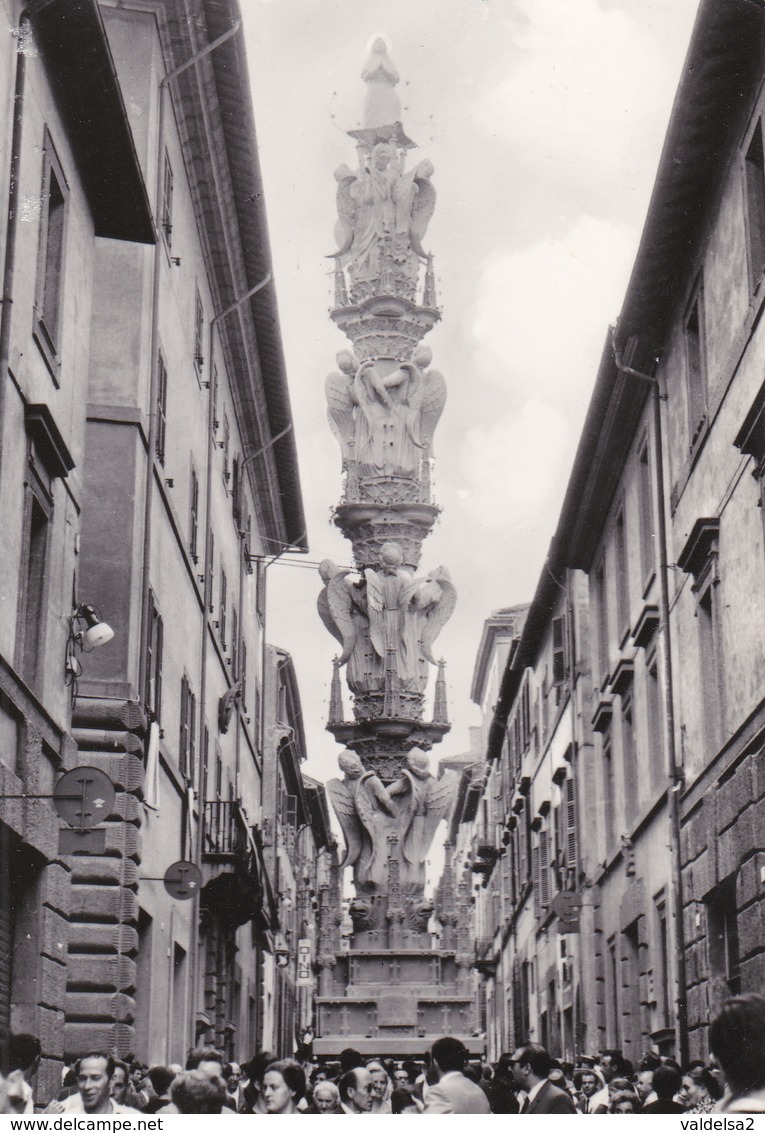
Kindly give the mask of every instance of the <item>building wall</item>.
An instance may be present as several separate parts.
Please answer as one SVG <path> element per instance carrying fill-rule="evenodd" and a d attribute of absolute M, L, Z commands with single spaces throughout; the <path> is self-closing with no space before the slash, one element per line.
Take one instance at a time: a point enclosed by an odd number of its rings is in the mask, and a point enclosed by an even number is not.
<path fill-rule="evenodd" d="M 15 276 L 0 471 L 0 505 L 6 518 L 0 608 L 0 785 L 6 794 L 48 794 L 62 769 L 84 763 L 106 771 L 116 788 L 116 803 L 103 828 L 105 852 L 87 855 L 59 854 L 59 822 L 48 800 L 3 801 L 0 828 L 0 930 L 12 953 L 12 1011 L 1 1027 L 40 1034 L 45 1056 L 37 1087 L 50 1098 L 59 1084 L 62 1060 L 97 1047 L 152 1063 L 182 1061 L 195 1041 L 215 1042 L 231 1057 L 253 1054 L 273 1032 L 273 935 L 279 926 L 261 840 L 264 740 L 262 655 L 266 618 L 262 554 L 289 543 L 280 479 L 285 473 L 266 443 L 272 434 L 263 382 L 284 383 L 258 355 L 254 301 L 224 320 L 213 317 L 250 286 L 253 270 L 234 209 L 232 177 L 257 174 L 257 156 L 228 153 L 209 58 L 160 91 L 161 76 L 207 43 L 210 6 L 190 25 L 183 5 L 164 0 L 153 5 L 103 4 L 101 12 L 137 158 L 128 144 L 135 194 L 144 187 L 159 242 L 141 244 L 94 222 L 82 162 L 98 160 L 60 118 L 46 72 L 54 55 L 27 53 Z M 48 201 L 40 186 L 54 151 L 67 205 L 57 351 L 40 338 L 38 252 Z M 36 532 L 29 494 L 36 483 L 47 508 L 47 555 L 37 651 L 26 647 L 33 608 Z M 69 636 L 73 604 L 92 603 L 115 632 L 101 650 L 84 654 Z M 4 37 L 0 98 L 3 192 L 8 192 L 15 41 Z M 202 867 L 202 891 L 188 901 L 174 900 L 162 884 L 167 866 L 183 858 Z M 17 26 L 22 6 L 5 2 L 1 14 L 7 27 Z M 44 407 L 26 428 L 25 404 Z M 268 349 L 278 370 L 278 327 Z M 242 79 L 242 115 L 250 95 Z M 259 251 L 268 262 L 266 229 Z M 172 172 L 171 204 L 165 161 Z"/>
<path fill-rule="evenodd" d="M 765 556 L 759 483 L 752 451 L 733 444 L 760 390 L 765 359 L 765 337 L 757 320 L 761 302 L 761 272 L 751 260 L 752 219 L 747 202 L 745 155 L 762 123 L 763 97 L 759 91 L 744 130 L 732 138 L 723 183 L 706 229 L 698 232 L 695 260 L 676 310 L 660 372 L 667 394 L 667 430 L 688 455 L 671 463 L 671 555 L 686 568 L 674 573 L 673 622 L 680 750 L 685 780 L 682 851 L 687 949 L 690 1046 L 692 1055 L 706 1055 L 708 1023 L 725 996 L 736 991 L 762 990 L 765 956 L 760 925 L 763 905 L 760 859 L 763 824 L 763 650 L 760 627 L 765 609 Z M 703 423 L 694 442 L 686 310 L 702 284 L 703 290 L 702 349 Z M 693 561 L 682 560 L 699 519 L 712 519 L 717 529 Z"/>

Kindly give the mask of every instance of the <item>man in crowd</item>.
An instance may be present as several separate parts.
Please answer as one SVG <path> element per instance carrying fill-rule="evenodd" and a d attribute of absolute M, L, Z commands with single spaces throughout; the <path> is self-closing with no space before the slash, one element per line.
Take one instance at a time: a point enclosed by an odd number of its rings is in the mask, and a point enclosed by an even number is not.
<path fill-rule="evenodd" d="M 173 1102 L 179 1114 L 221 1114 L 226 1093 L 225 1083 L 222 1078 L 211 1077 L 199 1069 L 184 1072 L 173 1081 L 171 1093 Z"/>
<path fill-rule="evenodd" d="M 9 1073 L 6 1082 L 10 1112 L 32 1114 L 34 1110 L 32 1082 L 40 1064 L 41 1052 L 41 1044 L 38 1038 L 30 1034 L 10 1035 L 8 1050 Z"/>
<path fill-rule="evenodd" d="M 579 1106 L 580 1112 L 587 1114 L 607 1113 L 609 1105 L 609 1093 L 608 1088 L 599 1070 L 592 1066 L 587 1066 L 575 1072 L 574 1080 L 581 1099 Z"/>
<path fill-rule="evenodd" d="M 519 1108 L 511 1062 L 509 1054 L 502 1054 L 495 1067 L 494 1074 L 491 1080 L 483 1083 L 482 1087 L 487 1096 L 493 1114 L 516 1114 Z"/>
<path fill-rule="evenodd" d="M 469 1080 L 463 1072 L 470 1056 L 463 1043 L 454 1037 L 443 1037 L 434 1043 L 431 1052 L 431 1061 L 438 1080 L 437 1084 L 428 1088 L 425 1098 L 424 1114 L 457 1113 L 491 1113 L 490 1106 L 486 1095 L 479 1085 Z"/>
<path fill-rule="evenodd" d="M 710 1027 L 710 1046 L 725 1076 L 727 1091 L 717 1108 L 719 1113 L 765 1113 L 765 997 L 754 992 L 727 999 Z"/>
<path fill-rule="evenodd" d="M 111 1096 L 111 1083 L 115 1067 L 115 1063 L 112 1057 L 98 1052 L 91 1052 L 78 1059 L 74 1067 L 78 1092 L 61 1102 L 53 1101 L 46 1108 L 45 1113 L 76 1113 L 99 1114 L 132 1113 L 137 1114 L 141 1111 L 117 1103 Z"/>
<path fill-rule="evenodd" d="M 338 1085 L 342 1111 L 347 1114 L 367 1114 L 371 1111 L 373 1102 L 373 1085 L 369 1070 L 361 1066 L 347 1071 L 339 1080 Z"/>
<path fill-rule="evenodd" d="M 574 1104 L 568 1093 L 553 1085 L 547 1078 L 552 1066 L 549 1054 L 543 1046 L 533 1043 L 527 1043 L 519 1048 L 511 1057 L 514 1078 L 519 1089 L 525 1092 L 526 1098 L 521 1108 L 520 1113 L 537 1114 L 562 1114 L 577 1113 Z"/>

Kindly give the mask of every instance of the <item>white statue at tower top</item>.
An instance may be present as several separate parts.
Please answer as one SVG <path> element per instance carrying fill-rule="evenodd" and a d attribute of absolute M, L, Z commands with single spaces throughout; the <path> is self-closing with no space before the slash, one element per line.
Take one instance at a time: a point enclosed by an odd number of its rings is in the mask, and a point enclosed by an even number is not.
<path fill-rule="evenodd" d="M 396 294 L 411 300 L 415 297 L 420 263 L 428 258 L 421 244 L 435 207 L 435 191 L 430 180 L 434 170 L 430 160 L 423 160 L 407 172 L 404 167 L 404 152 L 414 144 L 402 133 L 400 101 L 394 89 L 399 77 L 383 37 L 377 37 L 362 75 L 367 86 L 362 129 L 349 132 L 357 140 L 359 161 L 357 171 L 343 164 L 336 170 L 338 219 L 336 230 L 338 249 L 334 254 L 350 277 L 352 302 L 359 302 L 375 294 Z"/>
<path fill-rule="evenodd" d="M 367 129 L 389 126 L 402 121 L 400 100 L 394 88 L 399 81 L 399 73 L 388 53 L 388 44 L 383 36 L 378 36 L 374 39 L 369 57 L 362 72 L 362 79 L 368 84 L 363 117 L 363 126 Z"/>

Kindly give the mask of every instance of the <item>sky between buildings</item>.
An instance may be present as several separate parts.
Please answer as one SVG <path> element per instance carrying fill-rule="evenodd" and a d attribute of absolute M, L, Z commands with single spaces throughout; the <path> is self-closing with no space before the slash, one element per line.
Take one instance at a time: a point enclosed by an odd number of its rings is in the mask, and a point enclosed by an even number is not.
<path fill-rule="evenodd" d="M 366 88 L 360 77 L 372 35 L 384 32 L 399 71 L 405 130 L 418 145 L 411 159 L 431 158 L 438 204 L 423 244 L 434 253 L 443 321 L 426 339 L 448 384 L 448 403 L 435 435 L 435 491 L 443 513 L 423 549 L 421 574 L 440 564 L 447 565 L 459 593 L 458 607 L 436 643 L 436 655 L 446 657 L 452 731 L 434 756 L 468 750 L 468 727 L 480 719 L 470 700 L 471 677 L 484 619 L 493 609 L 531 600 L 558 515 L 609 322 L 619 316 L 699 0 L 242 0 L 278 296 L 313 563 L 327 557 L 348 565 L 350 547 L 329 520 L 340 495 L 340 453 L 327 424 L 324 380 L 347 341 L 330 321 L 337 165 L 356 163 L 355 146 L 344 132 L 359 125 Z M 269 569 L 268 639 L 292 653 L 300 686 L 311 773 L 322 780 L 337 774 L 338 746 L 325 728 L 334 642 L 316 614 L 319 573 L 278 563 Z"/>

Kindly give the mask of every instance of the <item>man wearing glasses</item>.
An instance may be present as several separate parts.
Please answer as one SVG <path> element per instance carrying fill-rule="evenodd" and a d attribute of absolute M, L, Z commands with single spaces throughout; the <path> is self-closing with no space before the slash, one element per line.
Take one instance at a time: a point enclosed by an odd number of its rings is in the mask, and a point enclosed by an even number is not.
<path fill-rule="evenodd" d="M 342 1111 L 347 1114 L 368 1114 L 371 1110 L 374 1098 L 372 1078 L 369 1070 L 363 1067 L 359 1067 L 346 1072 L 338 1083 Z"/>
<path fill-rule="evenodd" d="M 526 1098 L 520 1110 L 521 1114 L 561 1114 L 576 1113 L 576 1109 L 572 1100 L 568 1094 L 551 1083 L 548 1078 L 551 1067 L 551 1059 L 546 1049 L 539 1044 L 529 1043 L 517 1049 L 511 1057 L 510 1062 L 515 1083 L 519 1089 L 525 1092 Z"/>

